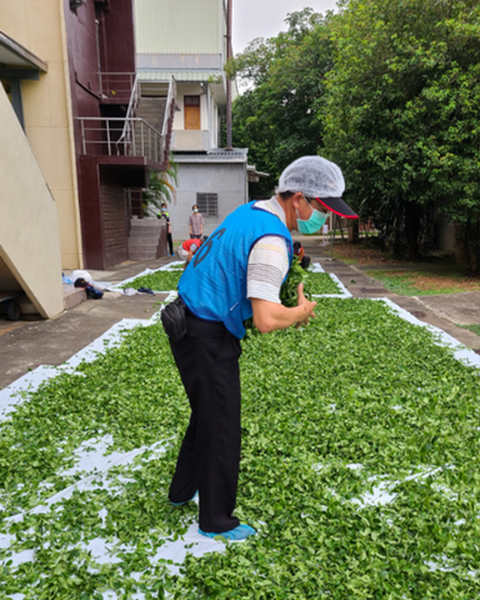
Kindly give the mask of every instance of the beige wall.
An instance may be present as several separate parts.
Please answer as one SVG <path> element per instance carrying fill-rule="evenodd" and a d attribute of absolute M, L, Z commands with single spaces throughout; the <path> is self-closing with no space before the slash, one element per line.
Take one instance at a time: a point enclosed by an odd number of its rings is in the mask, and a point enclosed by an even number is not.
<path fill-rule="evenodd" d="M 0 85 L 0 147 L 1 151 L 0 170 L 0 289 L 23 289 L 38 311 L 45 318 L 52 317 L 63 311 L 63 291 L 58 218 L 56 205 L 3 87 Z"/>
<path fill-rule="evenodd" d="M 69 81 L 63 7 L 63 0 L 0 0 L 0 28 L 8 35 L 26 47 L 48 64 L 48 73 L 40 75 L 40 81 L 22 81 L 22 89 L 27 137 L 56 202 L 60 227 L 60 236 L 62 263 L 63 269 L 83 268 L 80 221 Z M 0 160 L 3 151 L 0 147 Z"/>

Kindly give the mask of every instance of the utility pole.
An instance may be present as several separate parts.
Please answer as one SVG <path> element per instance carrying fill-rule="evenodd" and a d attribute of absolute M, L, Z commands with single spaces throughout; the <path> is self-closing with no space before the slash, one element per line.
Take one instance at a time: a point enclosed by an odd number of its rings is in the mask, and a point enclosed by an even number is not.
<path fill-rule="evenodd" d="M 226 150 L 233 150 L 232 143 L 232 110 L 231 87 L 231 80 L 227 76 L 226 83 L 226 136 Z M 233 0 L 227 0 L 227 24 L 226 47 L 227 62 L 232 56 L 231 32 L 232 30 L 232 4 Z"/>

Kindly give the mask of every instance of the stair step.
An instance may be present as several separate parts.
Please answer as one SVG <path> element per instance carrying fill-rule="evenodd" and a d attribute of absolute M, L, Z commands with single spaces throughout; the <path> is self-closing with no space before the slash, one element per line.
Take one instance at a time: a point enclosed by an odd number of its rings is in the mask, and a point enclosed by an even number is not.
<path fill-rule="evenodd" d="M 66 310 L 70 309 L 85 301 L 87 297 L 85 289 L 81 288 L 75 288 L 73 284 L 63 284 L 64 302 L 64 306 Z"/>
<path fill-rule="evenodd" d="M 154 252 L 129 252 L 129 259 L 132 260 L 152 260 L 156 259 L 160 257 L 161 256 Z"/>
<path fill-rule="evenodd" d="M 132 240 L 131 237 L 128 241 L 128 244 L 129 248 L 139 248 L 139 249 L 143 248 L 147 249 L 148 248 L 156 248 L 159 244 L 159 240 Z"/>
<path fill-rule="evenodd" d="M 166 250 L 161 243 L 161 239 L 165 243 L 165 229 L 166 225 L 164 220 L 149 218 L 144 219 L 132 218 L 130 222 L 131 227 L 128 242 L 128 256 L 130 260 L 146 260 L 155 259 L 166 255 Z"/>
<path fill-rule="evenodd" d="M 139 227 L 137 228 L 146 227 L 152 227 L 161 228 L 162 226 L 162 221 L 159 219 L 137 219 L 131 221 L 131 227 L 134 228 Z"/>

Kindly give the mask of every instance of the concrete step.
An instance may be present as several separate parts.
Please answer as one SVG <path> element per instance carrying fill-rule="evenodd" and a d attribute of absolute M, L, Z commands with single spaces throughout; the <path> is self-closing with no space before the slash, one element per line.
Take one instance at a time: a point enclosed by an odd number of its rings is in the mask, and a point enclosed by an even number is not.
<path fill-rule="evenodd" d="M 63 284 L 64 298 L 64 306 L 66 310 L 70 309 L 87 300 L 86 290 L 82 288 L 75 288 L 73 284 Z"/>
<path fill-rule="evenodd" d="M 129 253 L 129 260 L 137 261 L 148 260 L 155 260 L 160 257 L 156 253 L 146 252 L 135 252 L 133 253 Z"/>
<path fill-rule="evenodd" d="M 129 236 L 128 241 L 135 244 L 158 244 L 162 236 L 158 235 L 144 235 L 142 236 Z"/>
<path fill-rule="evenodd" d="M 128 237 L 128 244 L 134 246 L 157 246 L 160 241 L 160 237 L 154 236 L 147 236 L 141 237 L 136 238 Z"/>
<path fill-rule="evenodd" d="M 134 231 L 145 229 L 156 229 L 161 230 L 162 226 L 162 222 L 158 220 L 154 221 L 151 221 L 140 220 L 136 221 L 132 221 L 131 226 L 131 230 L 136 230 Z"/>
<path fill-rule="evenodd" d="M 128 242 L 128 255 L 130 260 L 151 260 L 156 259 L 165 254 L 164 241 L 165 243 L 165 224 L 164 220 L 154 219 L 144 219 L 132 218 L 130 222 L 131 226 Z M 163 239 L 163 244 L 160 243 Z"/>
<path fill-rule="evenodd" d="M 131 227 L 147 227 L 152 226 L 160 228 L 165 223 L 160 219 L 151 217 L 141 218 L 143 219 L 137 218 L 132 218 L 130 222 Z"/>
<path fill-rule="evenodd" d="M 130 243 L 129 241 L 128 246 L 128 251 L 131 252 L 137 252 L 135 251 L 144 252 L 156 252 L 158 247 L 158 242 L 155 244 L 142 244 Z"/>

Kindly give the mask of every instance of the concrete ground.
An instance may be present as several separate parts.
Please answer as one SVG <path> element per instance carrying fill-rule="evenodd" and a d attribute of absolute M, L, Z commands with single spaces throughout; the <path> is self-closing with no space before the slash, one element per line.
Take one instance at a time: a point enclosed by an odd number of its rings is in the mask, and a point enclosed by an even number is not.
<path fill-rule="evenodd" d="M 106 292 L 101 300 L 88 300 L 64 312 L 53 320 L 45 320 L 12 322 L 0 315 L 0 389 L 4 388 L 29 371 L 40 365 L 60 365 L 104 333 L 113 325 L 123 318 L 149 319 L 158 308 L 158 303 L 164 299 L 164 295 L 141 295 L 127 296 L 114 292 Z M 457 325 L 480 324 L 480 292 L 416 297 L 408 297 L 388 292 L 378 281 L 366 275 L 361 267 L 348 265 L 331 257 L 330 247 L 321 245 L 322 237 L 294 237 L 301 240 L 307 254 L 315 261 L 319 261 L 327 272 L 334 273 L 355 297 L 381 297 L 386 296 L 421 320 L 442 329 L 467 346 L 480 353 L 480 337 Z M 126 262 L 108 271 L 88 271 L 94 280 L 118 283 L 147 269 L 156 269 L 175 259 L 165 258 L 150 261 Z"/>
<path fill-rule="evenodd" d="M 60 365 L 104 333 L 114 324 L 125 318 L 148 319 L 158 310 L 158 304 L 165 298 L 165 294 L 139 294 L 127 296 L 120 293 L 107 291 L 101 300 L 88 300 L 68 310 L 51 320 L 21 320 L 13 323 L 0 314 L 0 390 L 39 365 Z M 138 274 L 147 268 L 155 269 L 170 262 L 167 257 L 151 261 L 126 262 L 108 271 L 88 270 L 94 281 L 107 281 L 114 284 Z M 66 275 L 71 274 L 65 270 Z"/>

